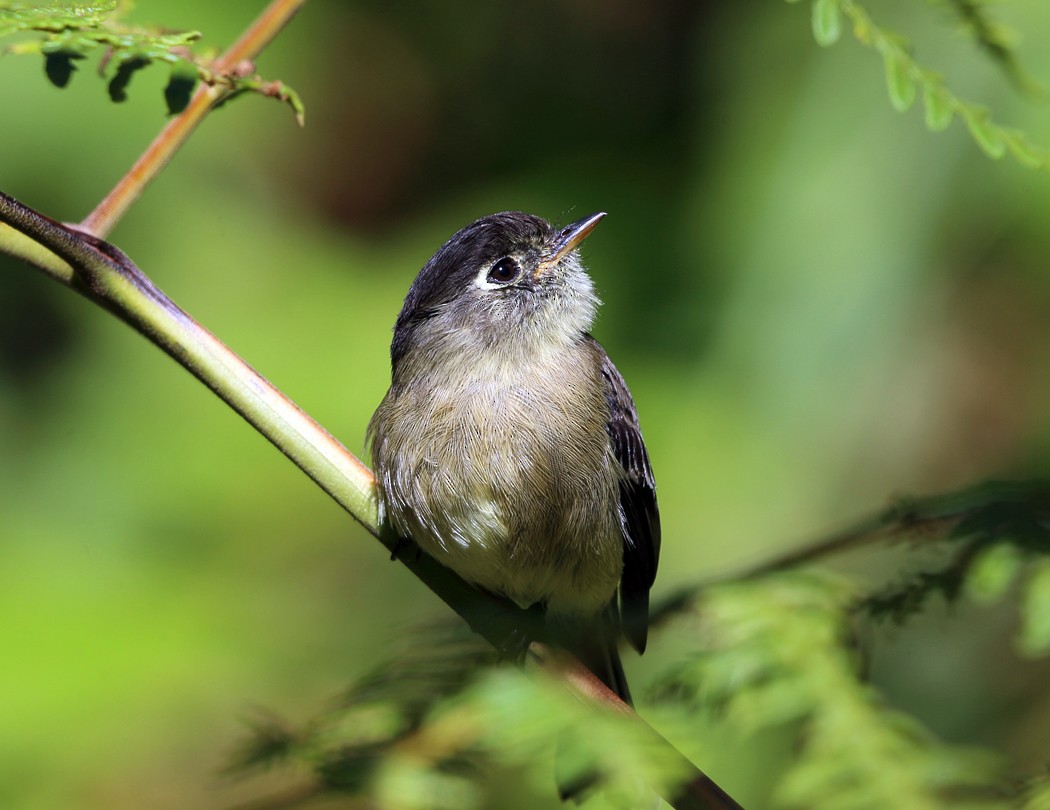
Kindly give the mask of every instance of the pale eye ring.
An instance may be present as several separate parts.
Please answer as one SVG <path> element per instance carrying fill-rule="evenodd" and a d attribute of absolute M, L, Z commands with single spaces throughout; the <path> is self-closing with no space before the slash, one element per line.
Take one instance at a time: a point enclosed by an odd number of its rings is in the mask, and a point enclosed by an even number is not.
<path fill-rule="evenodd" d="M 504 285 L 509 284 L 517 280 L 521 273 L 521 268 L 517 261 L 511 257 L 503 257 L 492 265 L 487 275 L 486 280 L 490 283 L 498 285 Z"/>

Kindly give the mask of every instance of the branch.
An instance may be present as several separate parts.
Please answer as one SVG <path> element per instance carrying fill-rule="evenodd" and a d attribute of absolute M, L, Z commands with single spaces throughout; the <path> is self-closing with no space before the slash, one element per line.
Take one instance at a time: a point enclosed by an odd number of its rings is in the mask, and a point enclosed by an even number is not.
<path fill-rule="evenodd" d="M 208 113 L 226 97 L 228 89 L 220 84 L 200 86 L 184 111 L 171 120 L 110 192 L 80 224 L 80 230 L 98 237 L 107 236 L 133 203 L 186 141 Z M 307 0 L 273 0 L 248 29 L 215 63 L 215 72 L 220 73 L 231 72 L 244 62 L 254 59 L 284 27 Z"/>
<path fill-rule="evenodd" d="M 493 646 L 505 654 L 520 654 L 523 640 L 542 637 L 535 611 L 522 611 L 513 602 L 471 586 L 410 542 L 380 528 L 374 478 L 369 469 L 307 414 L 172 301 L 118 248 L 96 237 L 49 219 L 0 191 L 0 221 L 26 237 L 51 252 L 41 268 L 57 280 L 117 316 L 182 365 L 252 425 L 391 551 L 403 564 Z M 679 810 L 739 810 L 739 806 L 668 742 L 652 731 L 658 743 L 674 752 L 691 778 L 672 803 Z M 634 714 L 577 660 L 560 666 L 570 687 L 579 693 Z M 528 648 L 533 659 L 545 666 L 551 655 L 539 644 Z"/>

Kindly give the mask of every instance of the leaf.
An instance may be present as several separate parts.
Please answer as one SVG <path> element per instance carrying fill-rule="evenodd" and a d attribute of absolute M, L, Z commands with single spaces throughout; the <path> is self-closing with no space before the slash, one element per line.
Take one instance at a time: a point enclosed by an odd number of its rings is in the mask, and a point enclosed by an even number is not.
<path fill-rule="evenodd" d="M 172 65 L 169 80 L 164 90 L 164 94 L 169 115 L 174 115 L 183 111 L 188 105 L 198 81 L 198 72 L 193 65 L 179 60 Z"/>
<path fill-rule="evenodd" d="M 117 0 L 91 4 L 64 3 L 60 4 L 27 6 L 21 5 L 0 4 L 0 37 L 22 30 L 32 30 L 57 32 L 65 30 L 97 26 L 117 10 Z"/>
<path fill-rule="evenodd" d="M 918 92 L 918 85 L 922 84 L 926 127 L 934 132 L 946 129 L 957 115 L 963 117 L 972 136 L 985 153 L 996 160 L 1008 152 L 1021 164 L 1030 168 L 1050 168 L 1050 151 L 1031 144 L 1021 133 L 1005 129 L 991 121 L 987 110 L 965 102 L 946 88 L 940 76 L 922 68 L 910 54 L 907 41 L 901 35 L 877 25 L 859 0 L 814 0 L 811 11 L 814 36 L 820 45 L 831 45 L 841 36 L 842 17 L 851 26 L 853 37 L 864 46 L 875 49 L 882 55 L 889 95 L 895 110 L 905 111 L 913 105 Z M 987 19 L 982 8 L 986 0 L 953 0 L 948 4 L 959 14 L 981 48 L 1000 64 L 1020 87 L 1028 92 L 1040 91 L 1018 66 L 1004 29 Z"/>
<path fill-rule="evenodd" d="M 821 46 L 829 46 L 833 44 L 839 39 L 841 32 L 841 24 L 839 4 L 841 0 L 814 0 L 812 11 L 812 24 L 814 37 Z"/>
<path fill-rule="evenodd" d="M 67 51 L 63 50 L 45 54 L 45 72 L 48 78 L 56 87 L 63 88 L 67 86 L 76 68 L 74 60 L 85 59 L 83 54 L 73 51 Z"/>
<path fill-rule="evenodd" d="M 925 111 L 925 123 L 928 129 L 933 132 L 941 131 L 947 128 L 954 118 L 954 111 L 952 103 L 952 97 L 938 80 L 924 81 L 923 90 L 923 100 Z"/>
<path fill-rule="evenodd" d="M 899 47 L 891 46 L 886 48 L 883 52 L 887 86 L 891 102 L 898 112 L 907 111 L 915 101 L 917 90 L 916 82 L 912 74 L 913 62 Z"/>
<path fill-rule="evenodd" d="M 111 100 L 118 103 L 127 100 L 126 89 L 134 73 L 150 64 L 151 60 L 140 55 L 138 56 L 129 56 L 121 60 L 114 76 L 110 81 L 107 89 Z"/>
<path fill-rule="evenodd" d="M 110 65 L 116 66 L 107 87 L 111 101 L 126 101 L 128 84 L 138 71 L 159 62 L 173 66 L 164 93 L 168 113 L 175 114 L 185 109 L 198 83 L 202 81 L 218 88 L 224 102 L 248 93 L 276 98 L 291 107 L 299 125 L 303 123 L 304 107 L 296 92 L 280 81 L 266 80 L 239 66 L 229 71 L 215 72 L 212 57 L 195 53 L 191 48 L 202 36 L 198 31 L 170 31 L 166 29 L 133 27 L 121 23 L 116 17 L 128 4 L 115 1 L 90 4 L 60 3 L 27 7 L 0 1 L 0 36 L 20 32 L 37 33 L 38 39 L 17 42 L 7 47 L 6 52 L 17 54 L 43 54 L 45 61 L 45 71 L 50 81 L 58 87 L 67 86 L 76 68 L 75 62 L 102 48 L 99 74 L 103 76 Z"/>

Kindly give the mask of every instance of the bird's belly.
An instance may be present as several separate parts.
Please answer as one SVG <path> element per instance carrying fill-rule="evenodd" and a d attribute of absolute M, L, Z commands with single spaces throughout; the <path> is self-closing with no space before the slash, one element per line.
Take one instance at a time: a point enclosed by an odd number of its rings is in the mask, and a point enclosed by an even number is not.
<path fill-rule="evenodd" d="M 425 420 L 394 420 L 408 426 L 403 436 L 385 436 L 384 463 L 378 463 L 382 504 L 394 527 L 412 538 L 427 552 L 469 581 L 507 596 L 522 606 L 545 601 L 552 612 L 585 615 L 599 612 L 613 596 L 622 572 L 622 539 L 619 522 L 617 469 L 610 454 L 601 408 L 569 406 L 541 397 L 534 388 L 479 386 L 475 390 L 459 391 L 447 401 L 429 391 Z"/>

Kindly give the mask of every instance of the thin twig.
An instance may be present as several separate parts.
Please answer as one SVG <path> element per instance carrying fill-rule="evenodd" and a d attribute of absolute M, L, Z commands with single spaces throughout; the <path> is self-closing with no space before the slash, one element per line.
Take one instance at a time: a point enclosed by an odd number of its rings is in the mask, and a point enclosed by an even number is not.
<path fill-rule="evenodd" d="M 100 238 L 106 237 L 128 209 L 186 141 L 212 108 L 227 94 L 227 88 L 220 83 L 200 85 L 186 108 L 168 123 L 129 170 L 99 204 L 78 226 L 81 230 Z M 242 62 L 254 59 L 272 40 L 294 16 L 306 0 L 273 0 L 245 32 L 215 63 L 215 72 L 219 74 L 228 73 Z"/>

